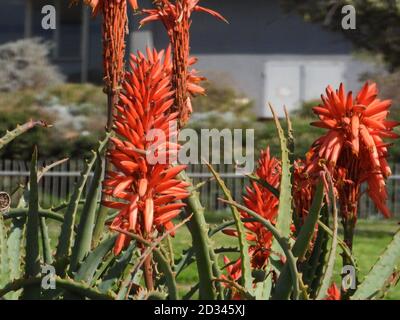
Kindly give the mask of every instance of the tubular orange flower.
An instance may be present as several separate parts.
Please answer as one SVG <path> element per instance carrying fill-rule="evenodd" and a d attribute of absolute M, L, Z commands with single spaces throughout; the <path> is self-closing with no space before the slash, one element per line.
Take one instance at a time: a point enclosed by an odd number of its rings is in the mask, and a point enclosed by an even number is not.
<path fill-rule="evenodd" d="M 271 252 L 271 248 L 273 237 L 271 233 L 260 222 L 245 222 L 244 225 L 247 230 L 247 240 L 253 242 L 249 249 L 249 254 L 251 257 L 251 263 L 253 268 L 262 269 L 267 263 Z M 257 182 L 251 181 L 251 187 L 246 187 L 247 194 L 243 198 L 245 205 L 250 209 L 258 213 L 259 215 L 275 224 L 278 212 L 279 201 L 277 197 L 264 187 L 260 186 Z M 269 146 L 266 150 L 261 152 L 256 175 L 276 188 L 279 188 L 281 173 L 281 165 L 279 160 L 270 156 Z M 237 237 L 237 230 L 226 229 L 223 233 Z M 251 218 L 246 212 L 241 211 L 241 218 Z"/>
<path fill-rule="evenodd" d="M 176 0 L 174 4 L 169 0 L 157 0 L 155 9 L 147 9 L 141 10 L 149 16 L 141 20 L 140 24 L 143 25 L 149 22 L 160 20 L 165 26 L 173 48 L 173 86 L 176 90 L 175 95 L 175 109 L 172 111 L 178 110 L 180 122 L 180 126 L 184 126 L 189 119 L 192 112 L 191 100 L 189 94 L 204 94 L 204 89 L 198 85 L 204 78 L 197 76 L 195 70 L 188 71 L 188 67 L 192 65 L 196 62 L 196 58 L 189 58 L 190 49 L 189 44 L 189 31 L 191 24 L 191 14 L 195 11 L 200 11 L 208 13 L 224 21 L 226 21 L 221 15 L 216 12 L 198 5 L 200 0 Z"/>
<path fill-rule="evenodd" d="M 128 31 L 127 4 L 127 0 L 83 0 L 83 2 L 91 7 L 93 16 L 101 13 L 102 19 L 102 33 L 103 55 L 104 91 L 107 95 L 107 117 L 106 130 L 111 131 L 113 123 L 113 115 L 115 106 L 117 105 L 120 88 L 124 73 L 124 61 L 126 44 L 125 43 L 125 38 Z M 107 213 L 106 208 L 102 207 L 97 217 L 94 232 L 94 242 L 98 242 L 102 232 Z M 137 0 L 128 0 L 129 5 L 135 10 L 138 10 Z M 70 0 L 70 4 L 77 4 L 80 0 Z M 110 165 L 107 160 L 105 168 L 110 169 Z M 107 198 L 103 193 L 102 202 Z"/>
<path fill-rule="evenodd" d="M 326 96 L 322 96 L 322 104 L 314 108 L 314 112 L 319 116 L 320 121 L 314 122 L 315 126 L 325 128 L 329 131 L 314 143 L 311 151 L 312 155 L 311 162 L 306 171 L 311 174 L 316 173 L 321 169 L 321 165 L 325 163 L 334 180 L 336 192 L 339 201 L 344 233 L 344 240 L 348 247 L 352 250 L 354 234 L 357 218 L 358 203 L 361 195 L 361 186 L 365 181 L 368 186 L 367 193 L 382 214 L 386 217 L 390 217 L 391 213 L 386 205 L 388 197 L 385 180 L 391 173 L 387 162 L 388 150 L 388 145 L 383 142 L 383 138 L 398 138 L 393 129 L 399 123 L 386 120 L 392 102 L 388 100 L 381 101 L 377 98 L 378 92 L 376 84 L 367 82 L 354 99 L 352 92 L 346 93 L 343 84 L 340 85 L 339 90 L 335 91 L 329 86 L 326 91 Z M 343 265 L 351 264 L 348 257 L 343 254 Z"/>
<path fill-rule="evenodd" d="M 331 283 L 333 284 L 328 288 L 327 293 L 327 298 L 326 296 L 325 300 L 341 300 L 341 295 L 340 291 L 336 285 L 335 283 Z"/>
<path fill-rule="evenodd" d="M 114 130 L 118 137 L 111 138 L 112 148 L 108 154 L 109 159 L 115 169 L 107 171 L 103 192 L 108 196 L 112 196 L 114 200 L 103 201 L 104 205 L 110 208 L 117 209 L 119 213 L 112 223 L 110 228 L 121 229 L 138 234 L 147 239 L 152 239 L 155 230 L 161 232 L 165 229 L 169 230 L 173 228 L 171 220 L 177 216 L 184 205 L 181 201 L 189 195 L 186 189 L 187 185 L 176 178 L 177 173 L 185 169 L 185 166 L 171 166 L 171 161 L 176 161 L 179 145 L 171 141 L 177 138 L 178 130 L 171 124 L 177 121 L 178 114 L 168 112 L 173 104 L 173 98 L 174 92 L 171 86 L 171 65 L 169 49 L 163 60 L 164 52 L 147 50 L 147 58 L 141 53 L 131 57 L 131 64 L 132 72 L 127 72 L 122 86 L 123 91 L 120 95 L 120 102 L 116 109 L 117 113 L 114 117 Z M 120 233 L 114 249 L 116 255 L 120 252 L 130 240 L 128 236 Z M 163 154 L 166 161 L 153 161 L 155 156 L 160 158 Z M 155 137 L 152 132 L 158 133 Z M 154 156 L 149 156 L 152 151 Z"/>
<path fill-rule="evenodd" d="M 385 217 L 390 217 L 390 211 L 386 206 L 387 194 L 385 180 L 391 173 L 386 159 L 388 155 L 388 145 L 384 143 L 383 138 L 395 138 L 399 136 L 393 132 L 393 128 L 400 123 L 387 120 L 391 101 L 377 99 L 378 91 L 375 83 L 367 82 L 354 100 L 352 92 L 346 93 L 343 84 L 340 85 L 339 90 L 335 91 L 329 86 L 326 91 L 326 96 L 322 96 L 322 104 L 312 109 L 319 116 L 320 120 L 311 124 L 315 126 L 328 129 L 327 133 L 316 141 L 313 146 L 314 153 L 311 164 L 307 170 L 309 172 L 318 171 L 320 160 L 325 161 L 345 193 L 351 198 L 345 205 L 356 205 L 360 194 L 359 187 L 361 183 L 368 182 L 368 194 Z M 348 207 L 346 214 L 356 209 Z"/>
<path fill-rule="evenodd" d="M 252 188 L 246 186 L 247 195 L 243 197 L 245 205 L 250 209 L 256 212 L 264 218 L 275 224 L 278 212 L 278 208 L 279 202 L 278 198 L 267 189 L 252 181 Z M 250 231 L 247 237 L 249 241 L 255 241 L 253 257 L 253 265 L 261 269 L 265 264 L 270 254 L 270 248 L 272 244 L 272 234 L 261 224 L 257 222 L 249 222 L 245 224 L 246 229 Z M 256 172 L 258 177 L 266 181 L 274 187 L 279 188 L 281 173 L 281 165 L 278 159 L 270 156 L 269 146 L 266 150 L 261 152 L 261 154 Z M 241 216 L 251 218 L 244 211 Z"/>

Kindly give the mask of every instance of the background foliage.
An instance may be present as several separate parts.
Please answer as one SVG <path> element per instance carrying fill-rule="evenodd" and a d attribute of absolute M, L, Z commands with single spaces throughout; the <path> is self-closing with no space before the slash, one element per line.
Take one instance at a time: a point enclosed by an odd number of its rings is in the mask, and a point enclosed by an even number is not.
<path fill-rule="evenodd" d="M 393 0 L 337 0 L 333 1 L 327 0 L 281 0 L 283 7 L 290 11 L 294 11 L 302 15 L 305 20 L 322 24 L 328 28 L 342 33 L 354 43 L 358 48 L 366 50 L 374 54 L 379 54 L 393 71 L 400 66 L 400 5 L 399 1 Z M 342 17 L 341 8 L 348 4 L 353 5 L 356 10 L 356 15 L 357 26 L 356 30 L 344 30 L 341 26 Z"/>

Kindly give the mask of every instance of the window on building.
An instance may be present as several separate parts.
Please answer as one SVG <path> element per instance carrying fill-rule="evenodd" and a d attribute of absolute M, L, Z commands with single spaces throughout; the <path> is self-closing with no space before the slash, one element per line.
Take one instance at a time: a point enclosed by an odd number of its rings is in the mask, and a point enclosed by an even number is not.
<path fill-rule="evenodd" d="M 82 5 L 80 4 L 75 6 L 69 7 L 69 1 L 61 0 L 34 0 L 32 3 L 32 17 L 31 36 L 41 38 L 53 42 L 53 58 L 56 60 L 79 60 L 81 55 L 81 43 L 80 39 L 82 30 Z M 47 5 L 53 5 L 56 9 L 56 30 L 46 30 L 42 28 L 42 20 L 44 16 L 42 12 L 42 8 Z"/>
<path fill-rule="evenodd" d="M 0 21 L 0 44 L 2 44 L 11 41 L 15 41 L 23 37 L 24 33 L 24 23 L 25 15 L 24 17 L 25 0 L 1 0 Z"/>

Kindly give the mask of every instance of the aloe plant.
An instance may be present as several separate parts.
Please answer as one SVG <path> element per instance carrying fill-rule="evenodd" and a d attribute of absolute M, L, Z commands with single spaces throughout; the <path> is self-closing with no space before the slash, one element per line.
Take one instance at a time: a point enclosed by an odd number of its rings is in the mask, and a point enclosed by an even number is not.
<path fill-rule="evenodd" d="M 312 124 L 331 130 L 312 146 L 302 168 L 294 157 L 295 137 L 289 116 L 286 110 L 286 125 L 277 118 L 274 108 L 270 106 L 282 151 L 278 158 L 271 157 L 269 148 L 261 153 L 260 168 L 248 176 L 249 185 L 243 199 L 235 199 L 219 173 L 207 162 L 208 167 L 224 195 L 221 201 L 231 208 L 232 219 L 211 228 L 205 218 L 206 209 L 201 203 L 199 194 L 206 181 L 197 186 L 193 185 L 182 165 L 168 164 L 155 165 L 148 160 L 149 146 L 145 138 L 150 129 L 159 128 L 172 135 L 166 126 L 170 121 L 179 119 L 179 128 L 187 122 L 191 112 L 190 95 L 205 92 L 198 84 L 201 79 L 189 67 L 189 30 L 192 11 L 203 11 L 224 20 L 218 13 L 197 5 L 198 1 L 180 0 L 176 2 L 164 1 L 155 3 L 155 9 L 144 11 L 149 15 L 142 20 L 141 24 L 166 16 L 171 23 L 166 24 L 173 47 L 161 52 L 147 49 L 147 58 L 141 53 L 131 58 L 132 72 L 123 73 L 123 58 L 126 17 L 126 2 L 121 2 L 117 8 L 109 1 L 91 3 L 95 12 L 102 10 L 105 15 L 105 30 L 121 31 L 117 40 L 119 50 L 114 56 L 105 43 L 106 71 L 106 85 L 109 98 L 109 115 L 105 137 L 92 152 L 68 201 L 54 208 L 41 208 L 38 189 L 40 180 L 48 170 L 68 159 L 60 160 L 45 168 L 38 168 L 38 151 L 35 146 L 31 159 L 29 180 L 19 201 L 0 215 L 0 299 L 94 299 L 117 300 L 129 299 L 170 300 L 198 298 L 205 299 L 261 299 L 265 300 L 330 299 L 379 299 L 398 282 L 400 275 L 400 232 L 395 233 L 392 241 L 369 272 L 355 290 L 332 290 L 332 279 L 337 251 L 342 250 L 343 261 L 358 269 L 351 245 L 354 234 L 357 202 L 349 198 L 350 192 L 343 186 L 360 173 L 350 171 L 361 163 L 357 157 L 361 142 L 369 147 L 372 153 L 364 152 L 361 156 L 366 162 L 373 161 L 381 172 L 373 176 L 373 181 L 379 180 L 372 189 L 384 193 L 369 195 L 385 215 L 390 214 L 383 202 L 386 193 L 375 186 L 384 186 L 383 177 L 389 174 L 388 168 L 383 161 L 387 154 L 381 150 L 387 146 L 377 144 L 366 126 L 379 127 L 379 123 L 369 117 L 390 107 L 390 103 L 384 101 L 369 105 L 367 101 L 375 99 L 375 86 L 366 84 L 353 102 L 351 93 L 346 99 L 342 85 L 336 93 L 328 87 L 329 100 L 324 98 L 324 107 L 313 108 L 322 120 Z M 188 228 L 192 242 L 177 259 L 171 236 L 184 225 Z M 198 282 L 184 294 L 179 290 L 180 274 L 192 264 L 196 267 Z M 42 122 L 31 121 L 9 132 L 0 140 L 0 149 L 17 137 L 35 126 L 48 126 Z M 214 242 L 213 237 L 220 232 L 237 237 L 237 246 L 227 247 Z M 162 141 L 163 152 L 172 157 L 180 147 L 175 143 Z M 350 134 L 338 135 L 351 120 L 353 139 L 346 141 Z M 345 229 L 344 241 L 338 235 L 338 222 L 341 213 Z M 395 122 L 386 121 L 384 135 L 391 136 Z M 49 220 L 59 225 L 59 234 L 49 233 Z M 350 221 L 342 214 L 350 203 L 353 209 Z M 361 181 L 349 183 L 354 194 L 358 194 Z M 338 123 L 328 117 L 337 115 L 343 118 L 342 124 L 332 129 Z M 226 256 L 221 263 L 220 255 L 231 253 L 237 259 L 231 262 Z M 350 121 L 343 108 L 356 110 Z M 342 148 L 351 148 L 351 152 L 341 153 Z M 137 1 L 130 1 L 133 8 L 137 9 Z M 48 279 L 52 286 L 43 285 Z M 118 15 L 111 14 L 116 8 Z"/>
<path fill-rule="evenodd" d="M 282 157 L 287 160 L 287 166 L 282 162 L 282 176 L 279 190 L 257 176 L 250 175 L 249 180 L 269 190 L 273 196 L 290 203 L 278 208 L 279 214 L 286 213 L 282 223 L 268 221 L 233 198 L 231 193 L 218 173 L 208 165 L 225 196 L 224 200 L 232 209 L 233 219 L 211 229 L 205 224 L 204 209 L 200 204 L 196 187 L 189 199 L 189 214 L 181 224 L 188 224 L 193 236 L 193 247 L 188 249 L 178 261 L 164 246 L 162 239 L 169 237 L 168 233 L 156 241 L 149 241 L 133 233 L 126 233 L 134 241 L 117 256 L 113 251 L 116 234 L 105 231 L 102 241 L 94 246 L 92 240 L 94 223 L 100 208 L 98 204 L 101 189 L 103 166 L 102 156 L 109 135 L 99 143 L 98 149 L 93 152 L 69 201 L 58 208 L 44 209 L 39 206 L 38 181 L 47 169 L 37 167 L 37 149 L 33 151 L 29 181 L 18 207 L 14 207 L 0 216 L 0 296 L 7 299 L 77 299 L 180 299 L 177 287 L 179 274 L 195 261 L 201 281 L 182 297 L 191 299 L 198 290 L 203 298 L 221 299 L 229 298 L 224 288 L 229 288 L 239 293 L 242 299 L 325 299 L 331 281 L 336 252 L 340 248 L 355 267 L 355 259 L 348 247 L 337 235 L 338 221 L 333 179 L 327 172 L 317 185 L 308 216 L 294 235 L 290 231 L 292 186 L 290 175 L 291 159 L 287 148 L 282 147 Z M 355 291 L 351 299 L 376 299 L 384 296 L 388 289 L 397 284 L 400 253 L 399 232 L 388 247 Z M 274 270 L 267 267 L 263 270 L 254 270 L 248 256 L 249 245 L 244 224 L 254 221 L 260 224 L 273 234 L 273 246 L 286 257 L 277 264 L 275 281 L 267 272 Z M 228 252 L 239 253 L 243 272 L 239 282 L 222 278 L 224 271 L 217 259 L 218 255 Z M 157 265 L 157 284 L 153 292 L 142 287 L 143 274 L 141 267 L 145 257 L 149 252 L 153 253 L 154 261 Z M 213 235 L 233 226 L 239 235 L 238 247 L 215 247 L 211 245 Z M 53 278 L 56 290 L 49 290 L 42 287 L 44 276 L 41 272 L 44 265 L 53 265 L 56 271 Z M 47 225 L 49 219 L 61 225 L 57 248 L 51 245 L 57 240 L 50 237 Z M 276 123 L 282 137 L 284 132 L 276 118 Z M 85 187 L 90 188 L 85 198 L 82 191 Z M 333 220 L 333 228 L 329 226 L 329 215 Z M 144 245 L 145 251 L 138 249 L 138 244 Z M 89 185 L 88 178 L 92 171 L 93 177 Z M 243 218 L 242 212 L 248 213 L 249 218 Z M 79 211 L 81 219 L 76 220 Z M 281 139 L 285 146 L 285 139 Z"/>

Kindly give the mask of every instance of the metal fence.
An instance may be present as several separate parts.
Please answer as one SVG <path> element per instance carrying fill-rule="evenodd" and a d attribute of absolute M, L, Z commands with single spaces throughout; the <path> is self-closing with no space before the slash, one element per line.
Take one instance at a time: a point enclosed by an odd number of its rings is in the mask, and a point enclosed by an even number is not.
<path fill-rule="evenodd" d="M 69 197 L 78 179 L 84 163 L 80 160 L 70 160 L 48 171 L 39 183 L 39 193 L 43 207 L 55 206 Z M 226 209 L 224 204 L 218 201 L 218 197 L 222 197 L 221 191 L 214 180 L 211 179 L 211 174 L 204 165 L 197 164 L 189 166 L 188 171 L 189 176 L 193 179 L 194 184 L 210 180 L 201 187 L 201 200 L 203 205 L 210 211 L 217 211 Z M 26 184 L 29 174 L 29 163 L 17 160 L 0 160 L 0 191 L 13 192 L 19 184 Z M 246 177 L 235 175 L 233 165 L 215 165 L 215 169 L 220 173 L 225 182 L 232 192 L 234 198 L 240 200 L 247 181 Z M 400 217 L 400 163 L 391 166 L 393 169 L 393 175 L 389 178 L 388 183 L 389 200 L 388 205 L 396 217 Z M 364 193 L 360 202 L 359 216 L 363 218 L 367 218 L 377 216 L 377 209 L 370 199 Z M 44 166 L 54 162 L 50 160 L 39 161 L 39 166 Z"/>

